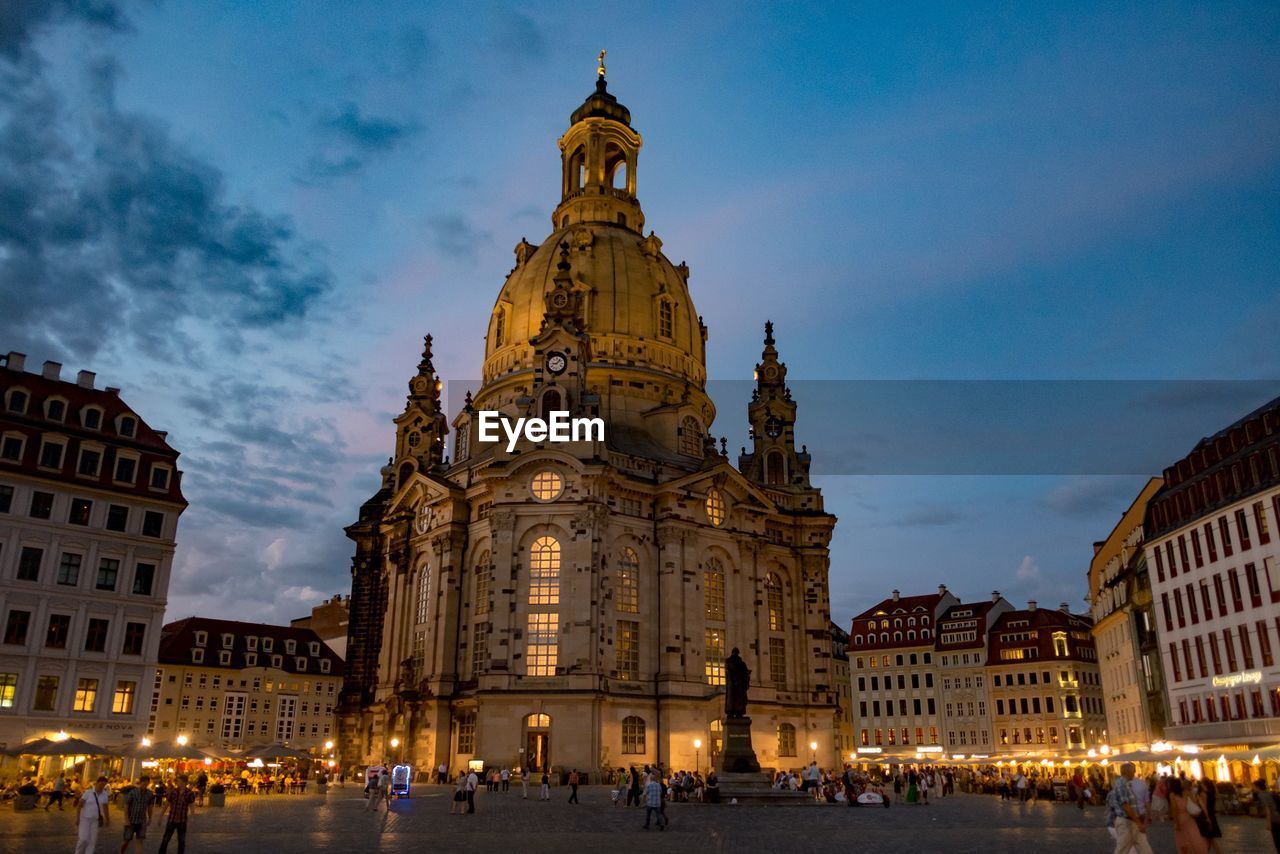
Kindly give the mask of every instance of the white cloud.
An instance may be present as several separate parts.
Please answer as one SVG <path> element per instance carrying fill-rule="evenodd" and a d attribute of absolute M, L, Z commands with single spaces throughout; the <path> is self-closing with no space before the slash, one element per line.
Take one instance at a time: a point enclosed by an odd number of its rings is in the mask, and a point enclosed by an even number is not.
<path fill-rule="evenodd" d="M 1041 578 L 1041 571 L 1033 556 L 1027 555 L 1022 560 L 1015 572 L 1015 576 L 1019 581 L 1028 582 L 1039 582 Z"/>

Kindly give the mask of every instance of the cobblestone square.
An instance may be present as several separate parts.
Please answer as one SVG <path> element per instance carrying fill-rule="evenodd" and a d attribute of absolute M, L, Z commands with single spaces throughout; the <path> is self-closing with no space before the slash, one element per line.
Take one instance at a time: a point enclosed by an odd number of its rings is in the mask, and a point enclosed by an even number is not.
<path fill-rule="evenodd" d="M 522 852 L 610 851 L 754 852 L 758 851 L 827 852 L 838 850 L 902 850 L 914 852 L 964 852 L 1023 851 L 1045 854 L 1111 851 L 1102 807 L 1081 811 L 1067 805 L 1044 802 L 1019 803 L 986 796 L 961 795 L 923 806 L 854 809 L 817 803 L 778 807 L 737 805 L 667 804 L 670 829 L 642 831 L 644 810 L 611 806 L 605 787 L 583 787 L 580 805 L 569 805 L 567 789 L 553 789 L 552 801 L 522 800 L 518 786 L 508 793 L 477 792 L 475 815 L 449 816 L 450 789 L 434 786 L 415 787 L 413 798 L 394 802 L 390 811 L 368 812 L 359 787 L 331 788 L 327 795 L 231 797 L 223 809 L 202 809 L 193 817 L 188 842 L 192 854 L 295 854 L 319 852 L 491 851 L 516 849 Z M 75 844 L 74 811 L 17 813 L 0 811 L 0 852 L 70 852 Z M 1267 852 L 1273 849 L 1262 819 L 1224 816 L 1224 852 Z M 97 852 L 116 852 L 122 835 L 118 812 L 99 838 Z M 1151 830 L 1155 852 L 1174 852 L 1171 828 L 1166 822 Z M 157 851 L 162 826 L 152 824 L 145 851 Z"/>

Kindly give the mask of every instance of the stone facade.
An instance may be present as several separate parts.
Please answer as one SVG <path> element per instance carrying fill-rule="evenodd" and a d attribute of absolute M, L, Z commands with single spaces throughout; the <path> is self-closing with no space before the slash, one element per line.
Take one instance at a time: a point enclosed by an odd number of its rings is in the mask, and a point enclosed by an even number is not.
<path fill-rule="evenodd" d="M 445 459 L 447 424 L 429 339 L 396 427 L 396 447 L 380 486 L 347 533 L 354 541 L 347 677 L 339 713 L 340 749 L 348 766 L 400 754 L 421 768 L 469 763 L 588 771 L 648 762 L 677 768 L 708 767 L 723 746 L 723 661 L 736 646 L 752 670 L 751 711 L 756 752 L 765 766 L 799 767 L 817 743 L 818 756 L 835 756 L 837 693 L 829 628 L 828 545 L 835 522 L 809 481 L 809 454 L 795 443 L 796 410 L 769 324 L 748 416 L 753 438 L 734 466 L 708 433 L 716 412 L 705 389 L 707 331 L 690 298 L 688 266 L 668 261 L 655 234 L 644 235 L 634 175 L 641 141 L 602 77 L 561 140 L 562 198 L 552 217 L 553 233 L 539 246 L 522 239 L 487 325 L 483 385 L 453 419 L 452 460 Z M 521 441 L 515 449 L 481 441 L 477 423 L 482 410 L 513 418 L 558 411 L 605 420 L 605 439 L 560 443 Z"/>

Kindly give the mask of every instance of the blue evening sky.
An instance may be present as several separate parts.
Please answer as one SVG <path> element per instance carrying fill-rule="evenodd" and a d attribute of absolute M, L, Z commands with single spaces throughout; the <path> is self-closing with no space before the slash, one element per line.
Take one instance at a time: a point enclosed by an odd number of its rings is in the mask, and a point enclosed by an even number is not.
<path fill-rule="evenodd" d="M 341 531 L 376 485 L 424 333 L 435 334 L 437 367 L 450 382 L 478 377 L 487 318 L 520 237 L 543 240 L 560 185 L 556 138 L 593 84 L 596 51 L 608 49 L 609 81 L 645 140 L 636 177 L 647 220 L 672 260 L 690 263 L 692 295 L 710 330 L 708 368 L 713 379 L 749 379 L 768 317 L 794 379 L 1278 379 L 1280 176 L 1280 8 L 1273 4 L 613 4 L 158 2 L 89 1 L 0 4 L 0 348 L 96 370 L 182 451 L 187 498 L 169 614 L 286 620 L 347 585 L 351 548 Z M 915 594 L 944 583 L 965 599 L 1003 593 L 1081 609 L 1092 540 L 1102 539 L 1145 481 L 1144 474 L 1064 476 L 825 475 L 818 480 L 840 521 L 832 550 L 832 614 L 841 624 L 897 587 Z M 745 400 L 722 399 L 714 432 L 736 449 L 745 439 Z M 1185 436 L 1177 455 L 1245 411 L 1227 407 Z M 799 437 L 817 407 L 800 396 Z"/>

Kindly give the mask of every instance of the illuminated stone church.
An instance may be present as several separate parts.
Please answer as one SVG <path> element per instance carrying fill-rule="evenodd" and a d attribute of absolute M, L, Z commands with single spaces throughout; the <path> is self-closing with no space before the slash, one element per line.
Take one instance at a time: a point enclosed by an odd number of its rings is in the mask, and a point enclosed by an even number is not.
<path fill-rule="evenodd" d="M 430 337 L 396 425 L 395 457 L 382 472 L 382 485 L 346 532 L 355 543 L 346 683 L 338 712 L 341 756 L 348 766 L 384 759 L 409 761 L 421 769 L 469 764 L 589 771 L 657 761 L 674 768 L 710 767 L 721 745 L 725 657 L 736 646 L 752 670 L 750 710 L 755 748 L 764 766 L 799 767 L 814 753 L 824 763 L 837 762 L 837 691 L 829 630 L 828 547 L 835 523 L 809 478 L 810 459 L 794 438 L 796 410 L 769 324 L 747 414 L 752 440 L 735 467 L 709 434 L 716 410 L 706 391 L 706 330 L 691 298 L 688 266 L 667 260 L 637 200 L 637 162 L 642 142 L 622 104 L 607 90 L 603 66 L 595 90 L 575 112 L 559 144 L 564 169 L 552 233 L 539 245 L 522 240 L 488 322 L 482 386 L 449 423 L 441 406 L 442 380 L 433 368 Z M 518 445 L 478 442 L 477 413 L 483 409 L 516 418 L 561 410 L 606 421 L 605 440 Z"/>

